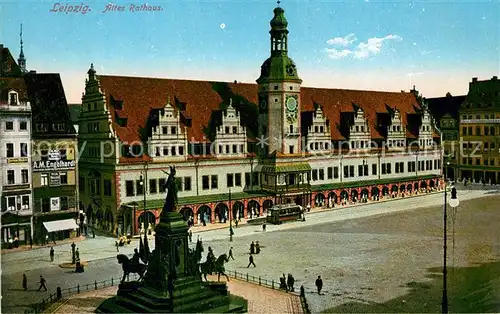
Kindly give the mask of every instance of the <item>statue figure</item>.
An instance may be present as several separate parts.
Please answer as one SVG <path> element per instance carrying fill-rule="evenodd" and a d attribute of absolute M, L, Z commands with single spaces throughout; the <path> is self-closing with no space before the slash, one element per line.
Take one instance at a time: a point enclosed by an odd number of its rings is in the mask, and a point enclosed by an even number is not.
<path fill-rule="evenodd" d="M 122 264 L 122 268 L 124 273 L 121 282 L 125 282 L 125 278 L 127 277 L 128 278 L 130 273 L 136 273 L 139 275 L 139 279 L 140 281 L 143 277 L 146 270 L 146 265 L 139 263 L 136 264 L 131 262 L 127 256 L 122 254 L 117 255 L 118 264 Z"/>
<path fill-rule="evenodd" d="M 225 272 L 224 264 L 229 261 L 227 254 L 221 254 L 214 263 L 213 271 L 215 271 L 218 275 L 218 281 L 220 281 L 220 276 L 221 274 L 225 276 L 227 281 L 229 281 L 229 278 Z M 211 274 L 209 268 L 208 261 L 200 264 L 201 269 L 201 273 L 202 273 L 205 280 L 205 281 L 209 281 L 207 279 L 207 274 Z"/>
<path fill-rule="evenodd" d="M 170 172 L 167 174 L 169 175 L 164 187 L 164 188 L 167 192 L 167 193 L 164 205 L 161 213 L 160 218 L 165 215 L 169 212 L 175 212 L 176 210 L 177 198 L 177 187 L 175 179 L 175 176 L 176 172 L 175 167 L 170 166 Z"/>

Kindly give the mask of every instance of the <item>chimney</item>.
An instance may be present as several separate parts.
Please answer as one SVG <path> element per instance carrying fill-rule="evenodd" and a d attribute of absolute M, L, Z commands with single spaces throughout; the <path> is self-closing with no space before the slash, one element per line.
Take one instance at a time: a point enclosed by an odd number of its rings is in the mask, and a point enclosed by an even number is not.
<path fill-rule="evenodd" d="M 477 82 L 478 78 L 476 77 L 475 76 L 472 80 L 472 82 Z"/>

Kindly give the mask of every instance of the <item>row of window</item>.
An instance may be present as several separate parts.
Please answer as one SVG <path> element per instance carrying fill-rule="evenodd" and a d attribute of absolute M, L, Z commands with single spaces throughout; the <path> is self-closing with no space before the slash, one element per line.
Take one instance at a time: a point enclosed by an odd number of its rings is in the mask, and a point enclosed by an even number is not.
<path fill-rule="evenodd" d="M 15 129 L 14 125 L 14 121 L 10 120 L 6 120 L 8 121 L 5 121 L 5 131 L 14 131 Z M 18 120 L 19 124 L 18 129 L 20 131 L 26 131 L 27 129 L 27 121 L 25 120 Z"/>
<path fill-rule="evenodd" d="M 141 180 L 126 180 L 125 183 L 126 192 L 126 196 L 131 197 L 133 196 L 144 195 L 144 182 Z M 166 179 L 161 177 L 160 179 L 150 179 L 148 189 L 149 194 L 165 193 L 166 189 L 165 190 Z M 190 191 L 192 188 L 191 177 L 177 177 L 177 187 L 179 191 Z M 109 180 L 110 186 L 111 191 L 111 183 Z M 104 180 L 105 184 L 107 180 Z"/>
<path fill-rule="evenodd" d="M 324 126 L 320 126 L 316 125 L 315 127 L 314 125 L 314 133 L 324 133 Z M 356 131 L 358 131 L 357 129 Z"/>
<path fill-rule="evenodd" d="M 170 133 L 167 131 L 169 130 L 168 126 L 162 126 L 162 134 L 167 134 L 176 135 L 177 133 L 177 127 L 175 126 L 171 126 L 170 129 Z"/>
<path fill-rule="evenodd" d="M 462 158 L 462 164 L 467 165 L 481 165 L 481 158 L 475 158 L 469 157 L 467 158 Z M 488 166 L 488 165 L 493 166 L 495 166 L 496 165 L 495 158 L 487 158 L 483 157 L 483 165 Z"/>
<path fill-rule="evenodd" d="M 184 147 L 182 146 L 171 146 L 169 150 L 169 147 L 163 147 L 162 151 L 161 148 L 160 147 L 156 147 L 156 151 L 155 155 L 158 157 L 159 156 L 170 156 L 184 155 Z M 164 154 L 162 155 L 161 152 Z"/>
<path fill-rule="evenodd" d="M 441 165 L 441 161 L 437 159 L 433 160 L 419 161 L 418 166 L 418 171 L 423 171 L 436 169 L 440 169 Z M 355 165 L 345 165 L 343 168 L 343 177 L 348 178 L 355 177 Z M 339 178 L 339 167 L 327 167 L 327 179 L 330 180 Z M 323 180 L 325 179 L 325 174 L 324 169 L 312 169 L 312 181 Z M 369 176 L 369 165 L 358 165 L 358 177 Z M 381 174 L 392 174 L 392 168 L 391 163 L 381 163 Z M 404 173 L 405 171 L 404 162 L 395 162 L 395 173 Z M 416 161 L 407 161 L 408 172 L 415 172 L 416 166 Z M 372 164 L 372 175 L 377 175 L 377 164 Z"/>
<path fill-rule="evenodd" d="M 5 209 L 9 211 L 23 210 L 27 210 L 30 208 L 30 204 L 29 195 L 23 195 L 21 196 L 7 196 L 6 199 L 6 207 Z M 16 199 L 17 197 L 17 201 L 16 203 Z"/>
<path fill-rule="evenodd" d="M 312 150 L 322 150 L 326 149 L 326 150 L 330 149 L 330 144 L 327 140 L 326 142 L 313 142 L 309 143 L 309 149 Z"/>
<path fill-rule="evenodd" d="M 479 126 L 476 126 L 475 129 L 475 134 L 473 134 L 473 127 L 471 126 L 467 127 L 462 127 L 462 135 L 471 135 L 482 136 L 480 135 L 489 136 L 494 136 L 495 134 L 495 129 L 492 125 L 491 127 L 485 126 L 483 128 Z M 483 131 L 483 132 L 480 131 L 484 130 Z"/>
<path fill-rule="evenodd" d="M 405 144 L 406 140 L 402 139 L 404 140 L 388 140 L 387 143 L 387 147 L 405 147 Z"/>
<path fill-rule="evenodd" d="M 423 147 L 424 146 L 432 146 L 433 142 L 433 140 L 431 139 L 420 139 L 419 142 L 419 146 Z"/>
<path fill-rule="evenodd" d="M 464 142 L 462 145 L 463 149 L 476 149 L 478 143 L 480 145 L 479 148 L 480 149 L 482 145 L 483 150 L 494 149 L 496 148 L 496 146 L 495 142 Z"/>
<path fill-rule="evenodd" d="M 230 126 L 225 126 L 224 133 L 226 134 L 230 134 L 230 133 L 234 134 L 238 134 L 238 127 L 236 126 L 228 127 Z M 233 132 L 230 132 L 231 131 Z"/>
<path fill-rule="evenodd" d="M 7 183 L 8 185 L 12 185 L 16 184 L 15 175 L 15 170 L 7 170 Z M 16 183 L 19 184 L 28 184 L 29 182 L 29 170 L 27 169 L 21 169 L 21 183 Z"/>
<path fill-rule="evenodd" d="M 495 115 L 493 114 L 486 114 L 482 117 L 485 119 L 495 119 Z M 473 116 L 471 115 L 462 115 L 462 119 L 465 120 L 469 120 L 473 119 Z M 481 119 L 481 115 L 477 114 L 476 116 L 475 114 L 475 119 Z"/>
<path fill-rule="evenodd" d="M 87 123 L 87 132 L 90 133 L 99 133 L 99 122 L 94 122 L 96 123 Z"/>
<path fill-rule="evenodd" d="M 238 146 L 237 144 L 232 144 L 231 146 L 229 145 L 218 145 L 218 153 L 221 154 L 226 153 L 224 154 L 229 154 L 232 152 L 233 154 L 244 153 L 245 153 L 243 144 L 241 144 Z M 230 146 L 233 149 L 231 150 L 230 151 Z M 239 150 L 238 149 L 239 146 Z M 224 149 L 225 147 L 225 151 Z"/>
<path fill-rule="evenodd" d="M 44 198 L 40 199 L 42 212 L 49 212 L 52 210 L 61 210 L 65 211 L 69 209 L 69 207 L 70 199 L 75 198 L 68 196 L 63 196 L 59 197 L 59 208 L 52 208 L 52 206 L 50 198 Z"/>
<path fill-rule="evenodd" d="M 67 185 L 68 183 L 68 176 L 67 172 L 52 172 L 50 173 L 43 173 L 41 174 L 41 178 L 40 185 L 43 186 L 54 186 Z"/>
<path fill-rule="evenodd" d="M 96 178 L 90 178 L 89 181 L 89 188 L 88 190 L 91 195 L 100 195 L 101 191 L 101 188 L 100 179 Z M 107 179 L 103 179 L 103 195 L 106 196 L 112 196 L 112 185 L 111 180 Z M 79 177 L 79 190 L 80 192 L 84 192 L 87 190 L 85 178 L 83 177 Z"/>
<path fill-rule="evenodd" d="M 28 144 L 26 143 L 19 143 L 19 150 L 17 155 L 16 153 L 14 143 L 6 143 L 6 156 L 7 158 L 20 157 L 27 157 L 28 155 Z"/>

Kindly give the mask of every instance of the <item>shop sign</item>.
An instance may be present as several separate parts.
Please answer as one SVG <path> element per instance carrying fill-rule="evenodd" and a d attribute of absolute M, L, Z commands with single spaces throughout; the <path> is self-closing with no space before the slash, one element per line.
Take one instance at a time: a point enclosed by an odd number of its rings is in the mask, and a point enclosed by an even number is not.
<path fill-rule="evenodd" d="M 26 163 L 28 162 L 28 158 L 26 157 L 20 157 L 18 158 L 9 158 L 7 159 L 7 163 L 11 164 Z"/>
<path fill-rule="evenodd" d="M 61 159 L 60 152 L 57 150 L 50 150 L 48 154 L 48 157 L 49 161 L 59 161 Z"/>
<path fill-rule="evenodd" d="M 67 161 L 61 161 L 63 160 L 56 161 L 52 161 L 48 160 L 50 161 L 34 161 L 33 164 L 33 170 L 39 170 L 43 171 L 50 170 L 56 170 L 71 169 L 75 168 L 76 163 L 75 160 Z"/>
<path fill-rule="evenodd" d="M 51 198 L 50 199 L 51 211 L 59 211 L 60 209 L 60 198 L 58 197 L 53 197 Z"/>
<path fill-rule="evenodd" d="M 60 176 L 58 172 L 51 172 L 50 175 L 50 186 L 59 186 L 60 184 Z"/>

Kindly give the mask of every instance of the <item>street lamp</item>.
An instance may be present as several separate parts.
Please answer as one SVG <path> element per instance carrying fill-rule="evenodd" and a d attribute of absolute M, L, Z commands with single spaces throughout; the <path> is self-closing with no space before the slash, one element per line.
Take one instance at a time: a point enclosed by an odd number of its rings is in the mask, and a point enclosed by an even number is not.
<path fill-rule="evenodd" d="M 233 236 L 232 219 L 232 214 L 231 197 L 231 190 L 229 187 L 229 212 L 230 228 L 229 226 L 230 242 L 234 241 L 233 240 Z"/>
<path fill-rule="evenodd" d="M 131 222 L 132 231 L 131 232 L 132 235 L 135 235 L 136 225 L 136 210 L 138 206 L 138 203 L 134 201 L 128 205 L 131 206 L 133 210 Z"/>
<path fill-rule="evenodd" d="M 454 185 L 451 186 L 451 199 L 447 203 L 447 188 L 445 184 L 444 203 L 444 240 L 443 249 L 444 247 L 443 254 L 443 282 L 442 309 L 442 313 L 448 313 L 448 307 L 447 284 L 447 265 L 446 267 L 447 259 L 447 205 L 449 204 L 451 208 L 456 208 L 459 204 L 457 196 L 457 191 Z"/>

